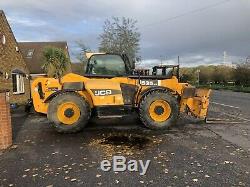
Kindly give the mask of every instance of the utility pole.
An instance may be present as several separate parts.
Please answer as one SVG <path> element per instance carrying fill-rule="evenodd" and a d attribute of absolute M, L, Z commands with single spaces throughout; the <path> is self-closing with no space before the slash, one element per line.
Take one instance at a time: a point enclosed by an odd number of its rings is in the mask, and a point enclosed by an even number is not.
<path fill-rule="evenodd" d="M 178 63 L 177 61 L 178 65 L 177 72 L 178 80 L 180 80 L 180 57 L 178 55 Z"/>
<path fill-rule="evenodd" d="M 197 72 L 197 81 L 199 87 L 200 77 L 200 69 L 198 69 Z"/>

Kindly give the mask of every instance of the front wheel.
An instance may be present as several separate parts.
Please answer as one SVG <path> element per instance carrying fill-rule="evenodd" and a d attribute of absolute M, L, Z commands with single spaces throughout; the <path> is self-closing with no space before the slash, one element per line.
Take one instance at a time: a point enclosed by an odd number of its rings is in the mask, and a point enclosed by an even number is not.
<path fill-rule="evenodd" d="M 143 124 L 148 128 L 156 130 L 165 129 L 176 123 L 179 113 L 179 108 L 177 100 L 172 94 L 166 91 L 157 90 L 153 91 L 152 91 L 142 98 L 141 103 L 140 101 L 139 112 L 140 118 Z"/>
<path fill-rule="evenodd" d="M 88 122 L 91 114 L 91 110 L 89 105 L 87 101 L 82 97 L 81 97 L 74 93 L 62 93 L 64 94 L 60 94 L 54 98 L 52 100 L 49 104 L 47 116 L 49 120 L 49 121 L 53 122 L 52 124 L 55 129 L 59 132 L 64 133 L 74 133 L 82 130 Z"/>

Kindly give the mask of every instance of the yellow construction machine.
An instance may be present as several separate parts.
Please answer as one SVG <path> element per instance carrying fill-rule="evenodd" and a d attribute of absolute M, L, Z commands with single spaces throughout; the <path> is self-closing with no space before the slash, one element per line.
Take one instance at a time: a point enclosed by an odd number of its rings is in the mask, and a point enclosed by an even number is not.
<path fill-rule="evenodd" d="M 132 67 L 126 55 L 109 54 L 99 53 L 87 53 L 88 61 L 85 74 L 83 76 L 71 73 L 66 75 L 59 79 L 49 78 L 37 78 L 32 84 L 32 93 L 33 105 L 36 112 L 47 114 L 48 119 L 58 132 L 70 133 L 82 130 L 92 116 L 96 115 L 99 117 L 117 117 L 132 114 L 132 112 L 137 111 L 141 121 L 147 128 L 159 130 L 165 129 L 176 123 L 181 111 L 201 119 L 205 119 L 208 110 L 210 90 L 204 89 L 197 89 L 187 83 L 180 83 L 179 78 L 179 66 L 156 66 L 150 75 L 134 75 Z"/>

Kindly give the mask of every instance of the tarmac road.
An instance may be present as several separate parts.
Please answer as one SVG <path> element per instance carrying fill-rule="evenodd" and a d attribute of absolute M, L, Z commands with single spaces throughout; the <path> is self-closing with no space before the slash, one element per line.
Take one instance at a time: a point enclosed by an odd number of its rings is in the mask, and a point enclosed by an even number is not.
<path fill-rule="evenodd" d="M 212 105 L 216 105 L 231 111 L 233 110 L 238 112 L 241 116 L 249 120 L 250 122 L 250 95 L 249 93 L 245 93 L 226 91 L 215 91 L 215 89 L 212 93 L 212 99 L 211 103 Z"/>
<path fill-rule="evenodd" d="M 15 111 L 12 116 L 14 133 L 14 140 L 15 146 L 5 152 L 0 153 L 0 186 L 97 186 L 211 186 L 249 186 L 250 180 L 250 139 L 249 104 L 250 94 L 237 93 L 220 91 L 214 91 L 212 96 L 208 119 L 208 124 L 202 124 L 192 119 L 182 116 L 177 125 L 168 131 L 157 132 L 148 130 L 138 123 L 136 117 L 130 117 L 121 119 L 103 120 L 93 120 L 84 131 L 76 134 L 58 134 L 51 128 L 45 116 L 35 114 L 27 116 L 20 110 Z M 124 155 L 127 159 L 144 160 L 152 160 L 146 175 L 142 176 L 137 172 L 105 172 L 100 169 L 100 162 L 104 159 L 110 159 L 115 155 Z"/>
<path fill-rule="evenodd" d="M 223 137 L 223 139 L 230 141 L 230 142 L 239 146 L 246 150 L 250 150 L 250 139 L 248 133 L 250 133 L 250 93 L 243 93 L 227 91 L 213 91 L 211 99 L 211 104 L 209 110 L 208 120 L 211 119 L 210 123 L 209 128 Z M 214 123 L 216 125 L 211 125 Z M 208 123 L 209 125 L 209 120 Z"/>

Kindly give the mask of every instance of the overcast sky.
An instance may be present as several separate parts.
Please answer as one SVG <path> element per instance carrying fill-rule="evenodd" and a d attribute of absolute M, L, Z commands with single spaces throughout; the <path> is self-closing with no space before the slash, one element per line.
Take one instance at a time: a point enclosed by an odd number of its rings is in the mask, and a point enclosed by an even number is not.
<path fill-rule="evenodd" d="M 98 47 L 98 36 L 102 31 L 102 27 L 104 20 L 113 16 L 132 18 L 138 20 L 138 27 L 141 34 L 141 47 L 140 54 L 144 60 L 142 64 L 145 66 L 159 63 L 161 58 L 165 64 L 172 62 L 180 55 L 182 64 L 186 66 L 202 64 L 217 64 L 223 61 L 223 51 L 226 51 L 232 61 L 239 61 L 239 59 L 245 59 L 250 53 L 250 0 L 244 0 L 156 0 L 50 0 L 0 0 L 0 9 L 4 10 L 10 23 L 14 33 L 18 41 L 53 41 L 64 40 L 68 41 L 71 52 L 75 52 L 75 45 L 73 41 L 82 40 L 95 51 Z"/>

